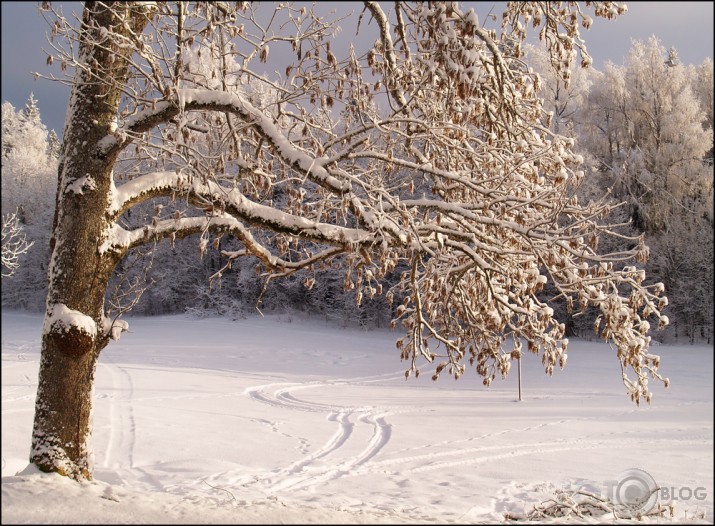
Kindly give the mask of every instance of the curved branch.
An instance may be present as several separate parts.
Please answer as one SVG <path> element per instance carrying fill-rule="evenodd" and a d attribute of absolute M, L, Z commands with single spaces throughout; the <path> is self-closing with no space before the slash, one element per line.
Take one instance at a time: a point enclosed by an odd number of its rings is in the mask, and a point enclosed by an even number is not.
<path fill-rule="evenodd" d="M 187 192 L 190 200 L 204 200 L 214 203 L 229 215 L 277 232 L 301 236 L 303 238 L 327 244 L 343 246 L 348 245 L 370 245 L 376 241 L 376 236 L 364 230 L 315 221 L 251 201 L 236 189 L 228 189 L 212 181 L 202 182 L 196 179 L 188 181 L 176 172 L 156 172 L 141 176 L 115 189 L 112 206 L 110 208 L 110 218 L 114 221 L 134 205 L 157 197 L 168 197 L 177 191 Z M 116 223 L 110 229 L 109 239 L 103 246 L 103 250 L 107 250 L 116 245 L 120 247 L 141 244 L 133 237 L 131 241 L 123 239 L 122 230 Z M 180 224 L 181 228 L 171 227 L 167 222 L 161 226 L 178 235 L 184 228 L 188 229 L 187 235 L 195 232 L 195 224 L 188 220 Z"/>

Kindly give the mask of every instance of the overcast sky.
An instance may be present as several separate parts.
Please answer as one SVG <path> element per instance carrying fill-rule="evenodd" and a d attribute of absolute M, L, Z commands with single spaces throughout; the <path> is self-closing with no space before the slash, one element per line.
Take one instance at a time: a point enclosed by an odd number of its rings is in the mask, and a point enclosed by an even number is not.
<path fill-rule="evenodd" d="M 618 64 L 622 64 L 631 46 L 631 39 L 644 40 L 655 34 L 666 48 L 675 47 L 682 62 L 686 64 L 701 64 L 706 57 L 713 58 L 713 2 L 627 2 L 628 12 L 614 21 L 596 19 L 591 29 L 583 33 L 588 49 L 594 60 L 594 67 L 599 69 L 608 61 Z M 23 107 L 31 91 L 38 100 L 42 119 L 50 129 L 54 129 L 61 135 L 64 122 L 69 89 L 58 83 L 45 80 L 34 80 L 31 72 L 47 73 L 49 69 L 45 63 L 47 56 L 43 49 L 49 49 L 46 37 L 48 26 L 38 12 L 37 2 L 10 2 L 2 1 L 0 7 L 2 12 L 0 37 L 2 41 L 1 85 L 1 100 L 10 102 L 17 108 Z M 466 2 L 466 7 L 475 6 L 478 13 L 485 13 L 495 2 Z M 79 12 L 79 2 L 62 2 L 66 16 L 73 10 Z M 354 32 L 346 29 L 342 34 L 346 38 L 355 38 Z M 360 13 L 361 4 L 356 2 L 355 12 Z M 337 4 L 342 8 L 348 3 L 342 2 Z"/>

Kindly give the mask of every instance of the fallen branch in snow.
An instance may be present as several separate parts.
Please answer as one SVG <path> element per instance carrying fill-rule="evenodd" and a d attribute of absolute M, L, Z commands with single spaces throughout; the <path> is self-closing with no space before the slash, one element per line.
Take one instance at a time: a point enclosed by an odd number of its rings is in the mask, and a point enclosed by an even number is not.
<path fill-rule="evenodd" d="M 238 502 L 236 498 L 233 494 L 233 493 L 228 490 L 227 489 L 211 485 L 204 479 L 202 479 L 202 482 L 211 488 L 214 489 L 226 492 L 227 493 L 231 496 L 233 500 Z"/>
<path fill-rule="evenodd" d="M 611 513 L 615 519 L 631 519 L 640 520 L 645 517 L 665 517 L 666 510 L 670 517 L 674 517 L 674 502 L 664 506 L 659 503 L 650 510 L 646 511 L 639 508 L 619 503 L 615 503 L 608 499 L 596 494 L 582 490 L 570 491 L 557 490 L 555 494 L 555 498 L 547 500 L 533 506 L 532 510 L 525 514 L 506 512 L 504 518 L 511 521 L 538 520 L 551 518 L 570 519 L 592 517 L 599 517 Z"/>

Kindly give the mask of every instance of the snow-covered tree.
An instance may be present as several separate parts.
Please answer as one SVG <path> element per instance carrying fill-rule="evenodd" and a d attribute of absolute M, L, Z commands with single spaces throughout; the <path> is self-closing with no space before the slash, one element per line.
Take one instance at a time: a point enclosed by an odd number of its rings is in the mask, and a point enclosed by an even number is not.
<path fill-rule="evenodd" d="M 591 84 L 590 74 L 594 70 L 575 64 L 571 65 L 569 78 L 565 81 L 557 68 L 553 63 L 544 45 L 529 45 L 525 46 L 527 63 L 538 73 L 541 79 L 539 94 L 544 100 L 544 109 L 551 113 L 551 128 L 557 133 L 564 135 L 575 136 L 574 126 L 580 119 Z"/>
<path fill-rule="evenodd" d="M 48 156 L 53 159 L 57 159 L 59 157 L 60 149 L 60 141 L 55 131 L 51 130 L 49 135 L 48 142 Z"/>
<path fill-rule="evenodd" d="M 46 126 L 42 123 L 36 99 L 31 95 L 24 109 L 17 111 L 6 101 L 2 107 L 3 118 L 2 151 L 2 217 L 15 217 L 28 244 L 27 251 L 23 256 L 21 265 L 15 270 L 14 279 L 4 282 L 2 290 L 2 305 L 38 310 L 44 307 L 47 293 L 47 268 L 49 260 L 49 241 L 56 188 L 56 174 L 57 160 L 48 156 L 48 135 Z"/>
<path fill-rule="evenodd" d="M 3 173 L 2 182 L 2 200 L 4 213 L 20 208 L 20 222 L 28 222 L 27 217 L 35 217 L 42 211 L 47 209 L 48 204 L 54 201 L 55 186 L 53 183 L 55 166 L 48 159 L 47 153 L 48 145 L 48 132 L 41 120 L 37 102 L 31 93 L 25 108 L 17 112 L 9 102 L 3 103 L 2 164 Z"/>
<path fill-rule="evenodd" d="M 28 242 L 16 211 L 2 216 L 2 277 L 11 277 L 15 275 L 20 265 L 20 259 L 29 249 L 32 245 L 32 242 Z"/>
<path fill-rule="evenodd" d="M 706 118 L 706 128 L 713 129 L 713 106 L 714 92 L 715 88 L 713 84 L 713 62 L 711 58 L 706 58 L 701 65 L 697 67 L 697 78 L 694 90 L 699 101 L 704 114 Z"/>
<path fill-rule="evenodd" d="M 713 111 L 714 93 L 715 89 L 713 75 L 713 60 L 707 57 L 702 64 L 696 68 L 696 79 L 694 87 L 695 94 L 699 102 L 705 118 L 706 119 L 704 125 L 705 129 L 713 130 Z M 713 160 L 713 145 L 711 142 L 709 153 L 710 164 L 712 164 Z"/>
<path fill-rule="evenodd" d="M 40 114 L 38 105 L 33 93 L 31 92 L 25 106 L 22 110 L 20 116 L 20 120 L 24 122 L 36 124 L 40 122 Z"/>
<path fill-rule="evenodd" d="M 528 351 L 540 355 L 547 374 L 567 362 L 564 327 L 537 294 L 548 280 L 576 308 L 597 307 L 601 312 L 599 334 L 613 344 L 628 392 L 634 401 L 649 400 L 648 377 L 659 379 L 658 357 L 649 353 L 649 318 L 661 327 L 667 324 L 661 285 L 644 286 L 644 273 L 623 261 L 648 255 L 642 238 L 634 238 L 631 250 L 608 254 L 595 252 L 596 240 L 613 229 L 599 220 L 612 209 L 606 202 L 580 203 L 574 192 L 583 177 L 571 139 L 549 131 L 537 91 L 539 78 L 525 67 L 521 57 L 526 25 L 536 25 L 565 77 L 579 49 L 584 63 L 589 61 L 578 30 L 592 21 L 578 3 L 508 3 L 501 33 L 481 27 L 475 13 L 454 3 L 396 3 L 389 17 L 378 2 L 364 2 L 360 31 L 374 31 L 374 45 L 365 52 L 341 45 L 336 24 L 311 8 L 280 4 L 86 2 L 78 29 L 61 16 L 55 18 L 55 59 L 75 73 L 62 146 L 31 461 L 42 469 L 79 477 L 91 476 L 89 445 L 92 382 L 99 352 L 127 327 L 126 322 L 106 316 L 105 293 L 113 271 L 131 248 L 195 234 L 201 254 L 220 244 L 218 236 L 234 236 L 241 248 L 223 251 L 222 275 L 239 257 L 252 257 L 265 280 L 305 271 L 308 288 L 318 279 L 321 265 L 341 261 L 345 287 L 354 292 L 357 304 L 380 293 L 382 278 L 402 266 L 395 289 L 384 291 L 387 300 L 402 298 L 394 322 L 407 332 L 397 343 L 409 374 L 419 374 L 421 360 L 459 379 L 469 363 L 488 385 L 497 375 L 505 376 L 525 341 Z M 114 180 L 114 166 L 131 145 L 136 153 L 138 172 L 124 182 Z M 142 223 L 132 209 L 165 200 L 176 204 L 170 215 L 157 205 Z M 613 2 L 594 2 L 589 10 L 610 19 L 623 10 Z M 191 55 L 207 54 L 215 66 L 207 72 L 195 68 Z M 206 134 L 221 138 L 221 149 L 198 139 Z"/>
<path fill-rule="evenodd" d="M 13 105 L 9 102 L 6 101 L 2 103 L 2 132 L 0 136 L 2 143 L 2 158 L 4 159 L 13 148 L 15 143 L 12 131 L 18 126 L 18 116 Z"/>
<path fill-rule="evenodd" d="M 632 219 L 634 232 L 646 232 L 648 244 L 654 256 L 645 268 L 666 285 L 669 293 L 672 328 L 675 335 L 686 335 L 693 340 L 698 332 L 707 338 L 712 332 L 712 298 L 713 168 L 706 156 L 712 155 L 712 62 L 707 60 L 699 69 L 680 64 L 675 50 L 667 50 L 653 37 L 644 42 L 635 41 L 624 66 L 608 64 L 602 72 L 593 72 L 593 81 L 580 130 L 581 143 L 596 159 L 600 171 L 592 180 L 601 182 L 602 188 L 611 188 L 613 197 L 628 203 L 627 215 L 622 220 Z"/>
<path fill-rule="evenodd" d="M 593 112 L 602 116 L 600 124 L 591 128 L 601 135 L 601 142 L 608 151 L 594 149 L 614 176 L 615 192 L 629 201 L 632 217 L 636 226 L 648 232 L 662 230 L 675 209 L 707 182 L 707 171 L 703 169 L 703 157 L 712 144 L 712 130 L 705 130 L 702 124 L 707 118 L 692 88 L 693 80 L 689 69 L 675 61 L 672 49 L 670 55 L 654 36 L 647 41 L 635 41 L 623 67 L 608 66 L 602 77 L 595 81 L 596 88 L 591 103 Z"/>

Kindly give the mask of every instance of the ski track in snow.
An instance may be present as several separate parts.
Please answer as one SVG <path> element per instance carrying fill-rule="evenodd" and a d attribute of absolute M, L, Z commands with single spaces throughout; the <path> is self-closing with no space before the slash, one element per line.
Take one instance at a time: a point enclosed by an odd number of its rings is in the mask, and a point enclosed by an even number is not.
<path fill-rule="evenodd" d="M 136 436 L 136 425 L 134 417 L 133 403 L 134 387 L 131 375 L 127 370 L 115 363 L 108 356 L 107 363 L 99 364 L 110 373 L 112 381 L 112 394 L 104 395 L 99 395 L 99 398 L 105 397 L 109 398 L 109 419 L 110 433 L 102 466 L 122 473 L 123 483 L 127 483 L 126 477 L 135 479 L 130 475 L 135 463 L 133 459 Z"/>
<path fill-rule="evenodd" d="M 149 491 L 164 491 L 165 487 L 163 483 L 147 470 L 135 465 L 134 458 L 136 443 L 136 420 L 134 414 L 134 404 L 143 399 L 135 397 L 135 389 L 130 370 L 116 363 L 108 355 L 106 363 L 98 364 L 110 373 L 112 384 L 112 394 L 98 394 L 97 398 L 109 398 L 109 420 L 110 432 L 102 467 L 108 469 L 118 480 L 112 482 L 128 487 Z"/>
<path fill-rule="evenodd" d="M 661 447 L 699 445 L 711 439 L 707 434 L 658 439 L 645 439 L 639 436 L 628 437 L 632 432 L 609 432 L 614 437 L 580 438 L 510 443 L 455 449 L 455 445 L 506 435 L 522 436 L 532 430 L 574 422 L 595 421 L 633 413 L 638 409 L 627 410 L 615 415 L 561 419 L 520 428 L 506 429 L 465 439 L 436 442 L 396 451 L 397 458 L 375 459 L 390 441 L 393 427 L 387 419 L 392 415 L 413 412 L 417 409 L 393 409 L 382 407 L 355 407 L 308 401 L 294 394 L 304 390 L 346 385 L 358 386 L 365 383 L 398 378 L 401 372 L 367 377 L 300 383 L 277 382 L 249 387 L 243 393 L 253 400 L 276 408 L 325 414 L 328 421 L 336 422 L 336 430 L 322 446 L 285 467 L 267 473 L 248 475 L 244 472 L 225 471 L 214 474 L 204 479 L 224 488 L 237 486 L 259 488 L 269 496 L 277 492 L 309 490 L 343 477 L 353 477 L 377 473 L 402 477 L 414 474 L 461 466 L 486 463 L 524 456 L 531 456 L 568 451 L 598 449 L 619 449 L 657 445 Z M 360 439 L 355 429 L 359 426 L 369 426 L 372 432 L 368 441 L 357 454 L 347 453 L 349 443 Z M 449 450 L 424 453 L 418 451 L 433 448 L 453 447 Z M 274 422 L 264 420 L 272 425 L 273 431 L 279 432 Z"/>
<path fill-rule="evenodd" d="M 353 473 L 355 469 L 373 459 L 389 442 L 391 435 L 391 426 L 385 418 L 396 412 L 384 408 L 369 406 L 353 407 L 311 402 L 297 398 L 293 393 L 302 390 L 371 382 L 399 377 L 400 373 L 390 373 L 364 377 L 326 381 L 318 381 L 301 384 L 291 383 L 274 383 L 250 387 L 245 390 L 245 394 L 255 401 L 278 408 L 310 412 L 326 413 L 326 419 L 337 424 L 337 430 L 320 448 L 287 466 L 264 476 L 255 477 L 249 482 L 243 482 L 244 486 L 258 484 L 268 493 L 287 490 L 294 491 L 316 486 Z M 367 443 L 359 453 L 343 455 L 342 451 L 355 434 L 356 426 L 369 427 L 371 435 Z M 221 473 L 216 475 L 224 479 L 229 473 Z"/>

